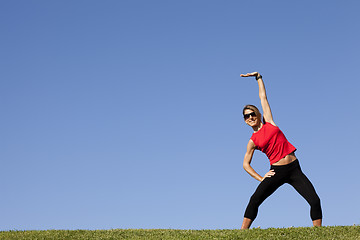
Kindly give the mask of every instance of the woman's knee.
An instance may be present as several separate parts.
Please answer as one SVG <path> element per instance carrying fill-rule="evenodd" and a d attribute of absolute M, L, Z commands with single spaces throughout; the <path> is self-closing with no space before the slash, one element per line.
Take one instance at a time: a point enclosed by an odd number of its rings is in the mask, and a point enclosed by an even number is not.
<path fill-rule="evenodd" d="M 262 198 L 261 194 L 255 192 L 251 197 L 249 203 L 249 205 L 255 206 L 259 206 L 262 202 Z"/>

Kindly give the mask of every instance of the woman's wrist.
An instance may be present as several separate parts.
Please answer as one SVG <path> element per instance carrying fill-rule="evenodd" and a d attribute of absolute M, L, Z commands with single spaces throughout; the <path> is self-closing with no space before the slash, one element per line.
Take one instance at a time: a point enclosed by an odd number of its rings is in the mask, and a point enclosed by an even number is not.
<path fill-rule="evenodd" d="M 256 76 L 256 80 L 260 79 L 261 78 L 262 80 L 262 76 L 259 72 Z"/>

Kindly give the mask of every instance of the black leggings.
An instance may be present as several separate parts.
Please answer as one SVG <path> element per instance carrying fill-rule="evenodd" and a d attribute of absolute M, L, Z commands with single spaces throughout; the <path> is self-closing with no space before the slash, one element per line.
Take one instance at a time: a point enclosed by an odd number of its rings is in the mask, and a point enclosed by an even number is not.
<path fill-rule="evenodd" d="M 254 220 L 256 218 L 260 204 L 268 197 L 279 187 L 285 183 L 292 185 L 299 194 L 311 205 L 310 214 L 312 220 L 322 219 L 322 212 L 321 207 L 320 200 L 312 184 L 304 174 L 301 170 L 298 159 L 287 165 L 277 166 L 270 166 L 275 171 L 275 175 L 271 177 L 266 178 L 260 183 L 255 192 L 250 199 L 249 203 L 246 209 L 244 217 Z"/>

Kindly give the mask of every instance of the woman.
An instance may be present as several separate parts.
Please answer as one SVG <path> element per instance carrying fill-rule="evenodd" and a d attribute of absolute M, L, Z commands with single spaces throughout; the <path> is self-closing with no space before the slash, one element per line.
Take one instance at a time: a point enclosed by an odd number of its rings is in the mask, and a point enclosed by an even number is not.
<path fill-rule="evenodd" d="M 300 195 L 304 197 L 311 207 L 310 214 L 314 226 L 321 226 L 322 222 L 322 213 L 320 200 L 313 186 L 306 176 L 302 172 L 298 161 L 295 155 L 296 148 L 290 143 L 289 143 L 284 135 L 274 122 L 272 114 L 267 97 L 263 80 L 261 75 L 257 72 L 241 74 L 240 77 L 248 77 L 255 76 L 258 83 L 259 89 L 259 95 L 263 112 L 263 123 L 261 120 L 261 115 L 258 109 L 252 105 L 246 105 L 243 110 L 244 119 L 247 124 L 252 127 L 254 132 L 249 140 L 243 164 L 244 169 L 253 177 L 257 180 L 261 182 L 252 196 L 245 211 L 244 218 L 241 229 L 248 229 L 256 217 L 261 203 L 268 197 L 279 187 L 285 183 L 292 185 Z M 270 161 L 271 166 L 270 171 L 266 173 L 264 177 L 260 176 L 250 165 L 255 149 L 260 150 L 266 154 Z"/>

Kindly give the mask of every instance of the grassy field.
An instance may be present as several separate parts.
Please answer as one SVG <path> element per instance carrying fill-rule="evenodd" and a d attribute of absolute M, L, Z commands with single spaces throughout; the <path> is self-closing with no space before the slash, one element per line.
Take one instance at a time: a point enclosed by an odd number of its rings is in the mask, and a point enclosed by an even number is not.
<path fill-rule="evenodd" d="M 311 227 L 303 228 L 285 228 L 253 229 L 243 231 L 239 230 L 187 230 L 153 229 L 149 230 L 143 229 L 124 229 L 102 230 L 55 230 L 33 231 L 4 231 L 0 232 L 0 239 L 8 240 L 15 239 L 50 239 L 54 240 L 77 239 L 102 239 L 106 240 L 115 239 L 132 239 L 161 240 L 169 239 L 171 240 L 184 239 L 204 240 L 231 239 L 294 239 L 298 240 L 305 239 L 313 240 L 322 239 L 326 240 L 355 239 L 360 239 L 360 226 L 337 226 L 333 227 L 319 227 L 315 228 Z"/>

